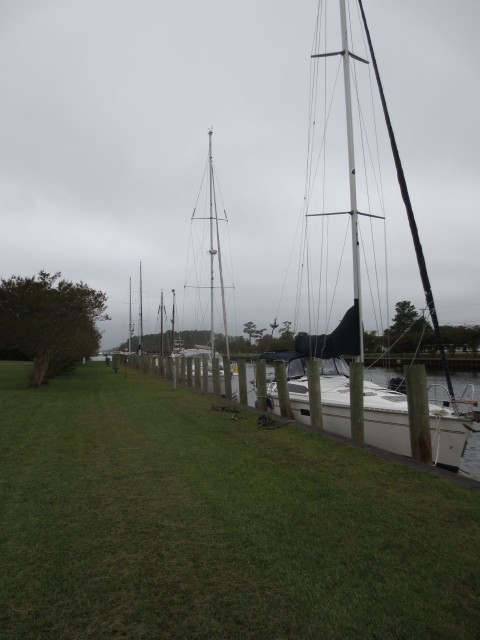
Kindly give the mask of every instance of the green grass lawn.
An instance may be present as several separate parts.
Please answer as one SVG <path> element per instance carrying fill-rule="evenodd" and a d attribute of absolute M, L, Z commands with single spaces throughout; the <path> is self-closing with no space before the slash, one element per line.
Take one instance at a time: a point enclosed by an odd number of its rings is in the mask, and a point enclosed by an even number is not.
<path fill-rule="evenodd" d="M 267 431 L 258 429 L 255 415 L 243 410 L 237 422 L 229 414 L 211 411 L 213 399 L 180 388 L 174 391 L 167 382 L 130 370 L 116 374 L 102 363 L 89 363 L 70 376 L 53 380 L 48 388 L 27 389 L 28 364 L 0 363 L 0 639 L 84 638 L 181 639 L 349 639 L 353 638 L 476 639 L 480 638 L 480 493 L 289 426 Z"/>

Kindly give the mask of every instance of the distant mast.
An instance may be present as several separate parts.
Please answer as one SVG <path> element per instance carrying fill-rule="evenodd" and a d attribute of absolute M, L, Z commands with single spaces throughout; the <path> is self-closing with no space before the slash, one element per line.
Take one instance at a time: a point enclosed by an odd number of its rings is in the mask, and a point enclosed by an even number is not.
<path fill-rule="evenodd" d="M 210 247 L 209 251 L 210 257 L 210 320 L 211 324 L 210 337 L 212 359 L 215 357 L 214 334 L 214 257 L 217 252 L 213 246 L 213 203 L 214 193 L 213 172 L 212 149 L 212 141 L 213 129 L 209 129 L 208 133 L 209 137 L 209 202 L 210 238 Z"/>
<path fill-rule="evenodd" d="M 140 325 L 140 336 L 139 355 L 143 355 L 143 302 L 142 279 L 142 263 L 140 260 L 140 309 L 139 313 Z"/>
<path fill-rule="evenodd" d="M 218 260 L 221 296 L 223 319 L 226 347 L 226 354 L 229 359 L 229 346 L 227 320 L 224 285 L 222 261 L 220 245 L 220 239 L 217 210 L 216 202 L 212 150 L 212 140 L 213 130 L 211 127 L 208 132 L 209 138 L 209 189 L 210 213 L 209 217 L 210 223 L 210 249 L 208 253 L 210 254 L 210 289 L 211 341 L 211 350 L 212 358 L 215 358 L 214 329 L 214 258 L 218 253 Z M 214 248 L 214 223 L 216 233 L 217 249 Z"/>
<path fill-rule="evenodd" d="M 129 328 L 128 345 L 128 349 L 129 355 L 131 352 L 131 347 L 132 325 L 132 303 L 131 282 L 131 276 L 129 279 Z"/>
<path fill-rule="evenodd" d="M 176 298 L 175 293 L 175 289 L 172 289 L 173 298 L 172 315 L 171 324 L 172 322 L 172 351 L 174 350 L 175 346 L 175 302 Z"/>
<path fill-rule="evenodd" d="M 164 335 L 163 337 L 164 332 L 163 319 L 164 307 L 163 294 L 163 290 L 162 288 L 161 293 L 160 312 L 161 316 L 160 329 L 160 354 L 163 359 L 164 356 Z"/>

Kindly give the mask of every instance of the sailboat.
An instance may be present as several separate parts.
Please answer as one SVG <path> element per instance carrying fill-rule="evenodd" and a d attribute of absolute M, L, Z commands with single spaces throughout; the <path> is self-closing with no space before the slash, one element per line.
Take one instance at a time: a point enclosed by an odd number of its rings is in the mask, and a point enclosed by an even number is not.
<path fill-rule="evenodd" d="M 206 220 L 208 224 L 209 247 L 207 252 L 209 256 L 209 281 L 207 286 L 201 286 L 198 282 L 194 285 L 185 284 L 185 289 L 193 288 L 198 291 L 205 288 L 209 290 L 210 298 L 210 337 L 209 344 L 205 345 L 196 344 L 193 348 L 185 348 L 182 343 L 181 348 L 175 350 L 174 356 L 187 357 L 206 356 L 210 374 L 212 369 L 212 360 L 216 357 L 219 361 L 220 374 L 223 375 L 223 365 L 220 353 L 216 351 L 214 326 L 215 322 L 215 292 L 220 288 L 223 327 L 224 331 L 226 355 L 229 359 L 229 339 L 226 307 L 223 265 L 220 239 L 219 224 L 220 219 L 217 210 L 217 200 L 215 186 L 215 177 L 213 163 L 212 141 L 213 131 L 211 127 L 208 131 L 209 140 L 208 149 L 208 211 L 204 217 L 196 216 L 196 206 L 192 215 L 192 221 Z M 220 220 L 226 222 L 226 216 Z M 218 274 L 219 284 L 215 279 Z"/>
<path fill-rule="evenodd" d="M 290 405 L 294 420 L 307 425 L 311 423 L 306 362 L 312 357 L 320 362 L 320 381 L 323 423 L 325 430 L 351 438 L 350 376 L 344 355 L 354 356 L 356 362 L 363 363 L 363 317 L 360 256 L 359 216 L 380 217 L 361 213 L 357 204 L 356 166 L 352 110 L 352 60 L 363 63 L 369 62 L 350 51 L 349 32 L 345 0 L 339 0 L 340 12 L 341 51 L 320 53 L 315 50 L 311 59 L 326 58 L 342 55 L 348 166 L 349 204 L 346 211 L 306 214 L 327 216 L 345 214 L 350 216 L 353 278 L 353 304 L 334 331 L 321 335 L 300 334 L 295 338 L 295 351 L 266 353 L 259 356 L 270 362 L 281 361 L 286 363 Z M 429 415 L 434 463 L 463 473 L 480 480 L 480 460 L 466 469 L 464 462 L 472 448 L 479 448 L 480 424 L 474 413 L 467 411 L 462 413 L 454 399 L 451 381 L 446 377 L 451 401 L 441 406 L 433 403 L 429 404 Z M 363 422 L 365 443 L 405 456 L 411 456 L 407 395 L 368 381 L 363 381 Z M 405 181 L 387 111 L 385 116 L 402 196 L 407 210 L 428 307 L 437 337 L 437 345 L 443 360 L 445 355 L 441 339 L 430 285 Z M 276 414 L 281 415 L 277 380 L 270 378 L 267 387 L 267 407 Z M 386 105 L 361 0 L 358 0 L 384 111 Z"/>

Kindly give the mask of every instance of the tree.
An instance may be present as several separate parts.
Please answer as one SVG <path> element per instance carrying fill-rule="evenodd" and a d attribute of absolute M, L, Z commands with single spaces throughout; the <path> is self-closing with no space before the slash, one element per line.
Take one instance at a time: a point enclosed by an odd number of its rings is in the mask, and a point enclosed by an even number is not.
<path fill-rule="evenodd" d="M 380 350 L 379 345 L 377 334 L 376 330 L 368 330 L 364 332 L 364 349 L 366 353 L 376 353 Z"/>
<path fill-rule="evenodd" d="M 281 326 L 279 330 L 279 338 L 277 343 L 276 348 L 280 350 L 292 350 L 294 347 L 294 336 L 292 330 L 292 321 L 284 321 Z"/>
<path fill-rule="evenodd" d="M 243 333 L 245 333 L 248 335 L 250 344 L 252 343 L 252 339 L 256 334 L 258 330 L 257 329 L 256 325 L 251 321 L 248 322 L 244 324 Z"/>
<path fill-rule="evenodd" d="M 480 325 L 467 325 L 465 328 L 465 346 L 473 352 L 477 352 L 480 345 Z"/>
<path fill-rule="evenodd" d="M 456 350 L 476 352 L 480 344 L 480 325 L 443 325 L 441 329 L 442 336 L 447 349 L 454 354 Z"/>
<path fill-rule="evenodd" d="M 288 334 L 293 335 L 291 328 L 292 328 L 292 322 L 290 321 L 284 321 L 281 326 L 279 330 L 279 334 L 282 335 Z"/>
<path fill-rule="evenodd" d="M 250 352 L 251 350 L 249 341 L 243 336 L 234 336 L 229 338 L 229 345 L 231 354 L 245 354 Z"/>
<path fill-rule="evenodd" d="M 257 353 L 262 353 L 271 351 L 275 349 L 275 346 L 278 340 L 272 337 L 271 333 L 266 333 L 259 338 L 256 342 L 256 349 Z"/>
<path fill-rule="evenodd" d="M 429 322 L 424 317 L 419 315 L 413 304 L 409 301 L 398 301 L 395 306 L 396 314 L 392 320 L 393 322 L 388 331 L 390 343 L 393 347 L 393 352 L 412 352 L 417 350 L 420 345 L 426 346 L 431 344 L 433 336 L 433 330 Z"/>
<path fill-rule="evenodd" d="M 414 305 L 409 301 L 404 300 L 396 303 L 395 308 L 396 313 L 394 318 L 392 319 L 393 323 L 390 328 L 392 332 L 402 333 L 410 328 L 415 320 L 419 317 Z"/>
<path fill-rule="evenodd" d="M 266 330 L 266 328 L 262 328 L 264 329 L 256 329 L 254 333 L 253 332 L 253 337 L 256 343 L 257 344 L 263 337 Z"/>
<path fill-rule="evenodd" d="M 78 359 L 92 355 L 98 350 L 101 336 L 96 326 L 96 321 L 108 319 L 106 312 L 106 295 L 99 291 L 95 291 L 82 282 L 76 284 L 62 279 L 59 272 L 52 275 L 41 270 L 38 276 L 26 278 L 14 276 L 7 280 L 0 279 L 0 347 L 18 348 L 32 359 L 34 365 L 32 379 L 34 385 L 39 386 L 57 373 L 70 366 Z"/>

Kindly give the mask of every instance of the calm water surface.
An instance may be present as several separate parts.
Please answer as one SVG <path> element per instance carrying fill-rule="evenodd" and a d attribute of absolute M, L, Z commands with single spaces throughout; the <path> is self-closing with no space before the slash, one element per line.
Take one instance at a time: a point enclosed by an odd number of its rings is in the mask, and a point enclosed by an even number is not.
<path fill-rule="evenodd" d="M 480 403 L 480 372 L 465 371 L 467 372 L 451 372 L 452 385 L 457 399 L 463 396 L 469 399 L 473 399 Z M 427 369 L 427 381 L 429 388 L 429 397 L 432 399 L 442 400 L 447 398 L 447 387 L 444 375 L 439 369 Z M 395 376 L 402 376 L 401 372 L 393 370 L 386 370 L 382 368 L 365 369 L 365 379 L 370 380 L 378 384 L 386 386 L 389 379 Z"/>

